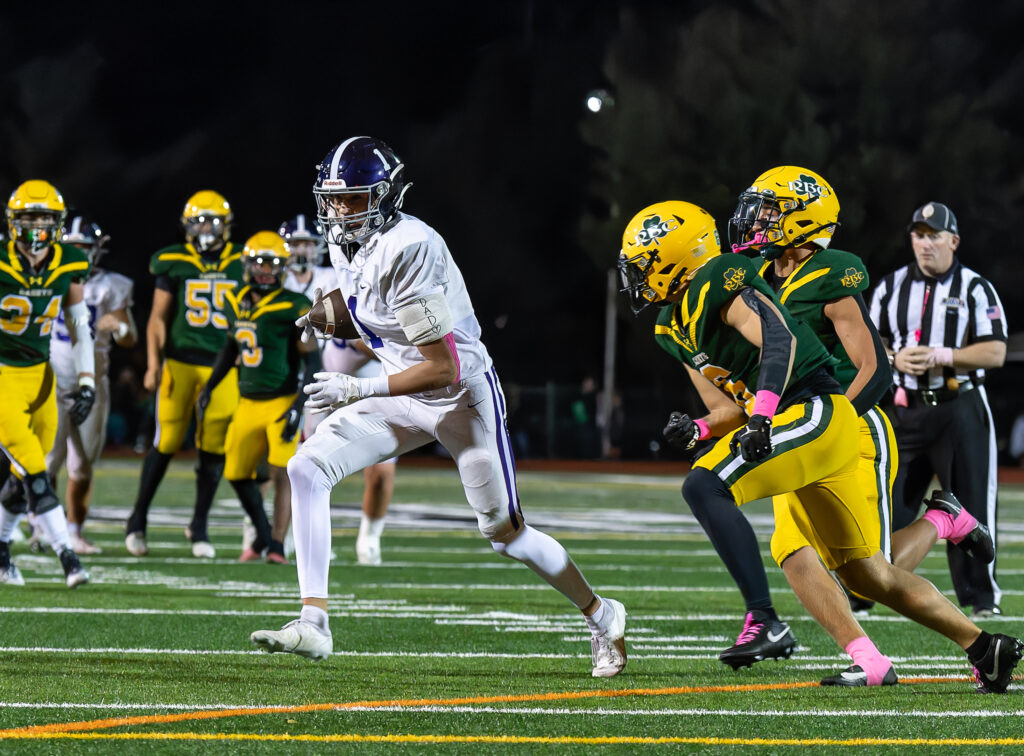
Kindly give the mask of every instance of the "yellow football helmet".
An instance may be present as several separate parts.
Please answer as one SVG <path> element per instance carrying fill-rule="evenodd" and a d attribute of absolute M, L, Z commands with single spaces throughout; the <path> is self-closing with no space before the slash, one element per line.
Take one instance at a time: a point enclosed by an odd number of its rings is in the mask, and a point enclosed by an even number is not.
<path fill-rule="evenodd" d="M 21 184 L 10 196 L 7 206 L 6 213 L 8 232 L 11 239 L 28 245 L 34 253 L 44 249 L 59 239 L 66 215 L 66 206 L 63 198 L 56 188 L 48 182 L 40 180 L 30 180 Z"/>
<path fill-rule="evenodd" d="M 777 259 L 785 249 L 800 247 L 808 243 L 827 249 L 838 224 L 839 203 L 834 190 L 822 176 L 808 169 L 795 166 L 779 166 L 771 169 L 760 175 L 748 189 L 740 194 L 739 202 L 729 225 L 729 238 L 733 252 L 756 251 L 767 260 Z"/>
<path fill-rule="evenodd" d="M 283 284 L 290 256 L 283 237 L 274 231 L 260 231 L 249 238 L 245 243 L 242 254 L 244 282 L 256 291 L 265 293 L 280 288 Z"/>
<path fill-rule="evenodd" d="M 698 270 L 708 261 L 721 253 L 719 236 L 712 216 L 699 206 L 684 201 L 666 201 L 649 206 L 634 216 L 624 231 L 618 265 L 624 286 L 621 291 L 627 294 L 634 313 L 638 313 L 650 305 L 664 303 L 684 290 Z"/>
<path fill-rule="evenodd" d="M 230 239 L 230 226 L 234 216 L 229 203 L 221 194 L 211 190 L 202 190 L 192 195 L 187 201 L 180 219 L 184 230 L 186 240 L 196 248 L 201 254 L 218 249 Z"/>

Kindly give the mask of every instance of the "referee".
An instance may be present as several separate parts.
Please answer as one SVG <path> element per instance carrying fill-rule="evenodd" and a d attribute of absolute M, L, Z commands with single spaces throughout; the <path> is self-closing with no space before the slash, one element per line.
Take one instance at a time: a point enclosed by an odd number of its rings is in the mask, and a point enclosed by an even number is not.
<path fill-rule="evenodd" d="M 939 202 L 929 202 L 916 211 L 908 228 L 916 262 L 884 276 L 872 295 L 870 314 L 885 342 L 894 371 L 895 393 L 893 418 L 899 454 L 899 467 L 893 491 L 893 531 L 898 530 L 914 520 L 934 474 L 942 487 L 953 491 L 967 510 L 990 529 L 995 542 L 997 506 L 996 451 L 993 421 L 984 385 L 985 371 L 1005 364 L 1007 329 L 1001 301 L 990 283 L 956 259 L 960 239 L 957 221 L 951 209 Z M 995 562 L 985 564 L 947 542 L 947 554 L 954 587 L 961 606 L 972 606 L 974 619 L 1000 614 L 1001 592 L 995 578 Z"/>

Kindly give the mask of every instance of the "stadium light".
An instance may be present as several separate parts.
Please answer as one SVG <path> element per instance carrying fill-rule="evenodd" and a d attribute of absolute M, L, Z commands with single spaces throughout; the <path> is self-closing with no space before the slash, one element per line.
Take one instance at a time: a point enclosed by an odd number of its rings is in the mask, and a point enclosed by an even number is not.
<path fill-rule="evenodd" d="M 588 110 L 594 113 L 600 112 L 603 109 L 612 107 L 614 104 L 614 99 L 608 91 L 603 89 L 596 89 L 588 93 L 585 100 L 585 104 Z"/>

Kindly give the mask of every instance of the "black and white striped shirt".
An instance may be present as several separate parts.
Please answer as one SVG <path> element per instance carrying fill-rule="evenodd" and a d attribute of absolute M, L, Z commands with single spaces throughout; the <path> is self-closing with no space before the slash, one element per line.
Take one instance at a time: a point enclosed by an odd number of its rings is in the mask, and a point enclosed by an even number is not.
<path fill-rule="evenodd" d="M 1007 341 L 1007 327 L 1002 304 L 992 285 L 978 274 L 954 260 L 953 266 L 939 279 L 924 276 L 915 262 L 885 276 L 872 293 L 870 315 L 881 336 L 888 340 L 893 351 L 897 352 L 904 347 L 918 345 L 934 347 L 961 348 L 970 344 L 992 340 Z M 961 383 L 972 381 L 975 386 L 983 384 L 985 371 L 938 366 L 919 377 L 894 371 L 894 383 L 910 390 L 943 388 L 954 378 Z"/>

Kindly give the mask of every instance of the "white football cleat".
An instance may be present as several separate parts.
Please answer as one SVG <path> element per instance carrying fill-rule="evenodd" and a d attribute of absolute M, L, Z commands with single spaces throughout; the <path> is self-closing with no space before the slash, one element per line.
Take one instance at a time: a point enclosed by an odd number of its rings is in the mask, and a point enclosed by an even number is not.
<path fill-rule="evenodd" d="M 329 631 L 323 631 L 315 625 L 300 618 L 292 621 L 283 626 L 281 630 L 259 630 L 252 633 L 250 637 L 251 642 L 269 653 L 282 652 L 293 653 L 318 662 L 327 658 L 333 652 L 333 639 Z"/>
<path fill-rule="evenodd" d="M 242 543 L 241 550 L 244 552 L 251 548 L 257 537 L 257 530 L 248 517 L 243 519 L 242 528 Z"/>
<path fill-rule="evenodd" d="M 356 542 L 356 550 L 357 560 L 359 564 L 364 565 L 376 566 L 382 564 L 382 560 L 380 542 L 380 538 L 375 538 L 367 536 L 360 536 Z"/>
<path fill-rule="evenodd" d="M 211 559 L 215 557 L 216 553 L 215 549 L 209 541 L 197 541 L 192 543 L 192 555 L 197 558 Z"/>
<path fill-rule="evenodd" d="M 16 586 L 25 586 L 24 579 L 16 565 L 12 562 L 4 567 L 0 567 L 0 584 Z"/>
<path fill-rule="evenodd" d="M 125 545 L 128 552 L 134 556 L 148 556 L 149 550 L 146 544 L 146 538 L 145 533 L 141 532 L 128 533 L 125 539 Z"/>
<path fill-rule="evenodd" d="M 626 612 L 623 605 L 618 601 L 611 599 L 603 599 L 613 611 L 613 619 L 605 631 L 601 633 L 594 634 L 592 638 L 592 677 L 611 677 L 617 675 L 625 668 L 627 659 L 624 639 Z"/>

